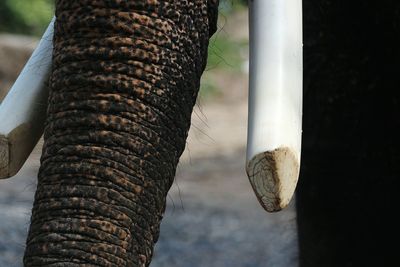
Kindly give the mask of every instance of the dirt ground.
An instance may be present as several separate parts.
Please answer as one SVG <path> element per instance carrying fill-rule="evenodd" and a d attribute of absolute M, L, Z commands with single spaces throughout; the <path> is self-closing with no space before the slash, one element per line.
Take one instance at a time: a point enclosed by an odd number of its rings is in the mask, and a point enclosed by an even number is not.
<path fill-rule="evenodd" d="M 265 213 L 256 200 L 245 173 L 245 154 L 247 119 L 247 76 L 245 66 L 242 74 L 225 71 L 210 71 L 220 91 L 218 96 L 199 100 L 192 117 L 192 126 L 185 151 L 181 159 L 177 172 L 175 182 L 169 193 L 167 210 L 161 228 L 161 235 L 156 247 L 152 267 L 190 266 L 197 267 L 297 267 L 298 254 L 294 202 L 285 210 L 279 213 L 271 214 Z M 20 267 L 26 238 L 39 163 L 41 145 L 39 144 L 21 171 L 12 179 L 0 181 L 0 266 Z M 236 38 L 247 37 L 247 13 L 239 13 L 236 17 L 225 22 L 224 32 Z"/>

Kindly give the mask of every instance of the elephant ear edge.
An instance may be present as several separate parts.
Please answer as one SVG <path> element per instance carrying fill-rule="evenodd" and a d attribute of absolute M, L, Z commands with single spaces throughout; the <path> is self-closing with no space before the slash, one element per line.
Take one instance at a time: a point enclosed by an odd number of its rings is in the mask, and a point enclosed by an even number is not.
<path fill-rule="evenodd" d="M 219 4 L 219 0 L 208 0 L 207 3 L 208 14 L 209 30 L 209 37 L 211 37 L 217 30 L 218 9 Z"/>

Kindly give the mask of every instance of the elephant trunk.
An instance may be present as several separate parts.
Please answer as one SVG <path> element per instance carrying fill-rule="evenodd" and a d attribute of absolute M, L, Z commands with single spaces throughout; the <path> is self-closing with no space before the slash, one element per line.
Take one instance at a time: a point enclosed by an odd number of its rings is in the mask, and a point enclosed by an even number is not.
<path fill-rule="evenodd" d="M 79 1 L 57 0 L 56 5 L 56 16 L 53 57 L 53 67 L 50 79 L 50 93 L 41 164 L 24 261 L 25 266 L 149 266 L 154 244 L 158 240 L 160 222 L 165 209 L 167 193 L 172 183 L 179 158 L 184 149 L 192 110 L 198 92 L 200 77 L 205 67 L 209 36 L 215 32 L 218 1 L 157 1 L 83 0 Z"/>

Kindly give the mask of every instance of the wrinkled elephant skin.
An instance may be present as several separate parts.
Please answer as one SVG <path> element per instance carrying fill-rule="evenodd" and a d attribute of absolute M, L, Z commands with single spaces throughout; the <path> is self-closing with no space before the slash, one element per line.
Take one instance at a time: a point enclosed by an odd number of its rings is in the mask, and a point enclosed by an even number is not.
<path fill-rule="evenodd" d="M 50 92 L 41 164 L 24 261 L 25 266 L 148 266 L 151 260 L 154 245 L 158 238 L 160 224 L 165 208 L 165 198 L 172 183 L 179 158 L 184 149 L 192 111 L 198 93 L 200 78 L 206 64 L 208 41 L 216 29 L 218 0 L 169 1 L 165 0 L 124 1 L 120 0 L 83 0 L 79 1 L 57 0 L 56 5 L 56 16 L 52 71 L 50 79 Z"/>

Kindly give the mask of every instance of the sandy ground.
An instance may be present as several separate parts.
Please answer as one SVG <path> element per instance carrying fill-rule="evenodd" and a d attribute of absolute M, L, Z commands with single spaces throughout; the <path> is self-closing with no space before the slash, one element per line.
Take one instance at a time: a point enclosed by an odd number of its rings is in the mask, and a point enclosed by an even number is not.
<path fill-rule="evenodd" d="M 274 214 L 265 213 L 258 203 L 253 193 L 244 170 L 247 117 L 247 74 L 213 71 L 211 74 L 221 91 L 218 96 L 211 99 L 200 99 L 192 118 L 192 126 L 185 151 L 178 168 L 175 182 L 169 193 L 167 210 L 161 228 L 161 235 L 156 247 L 152 267 L 188 266 L 199 267 L 296 267 L 298 255 L 294 202 L 284 211 Z M 20 267 L 26 238 L 35 187 L 41 147 L 39 144 L 21 171 L 12 179 L 0 181 L 0 266 Z M 239 39 L 247 35 L 246 26 L 247 16 L 243 13 L 238 15 L 236 20 L 231 19 L 224 24 L 225 34 L 230 32 Z"/>

